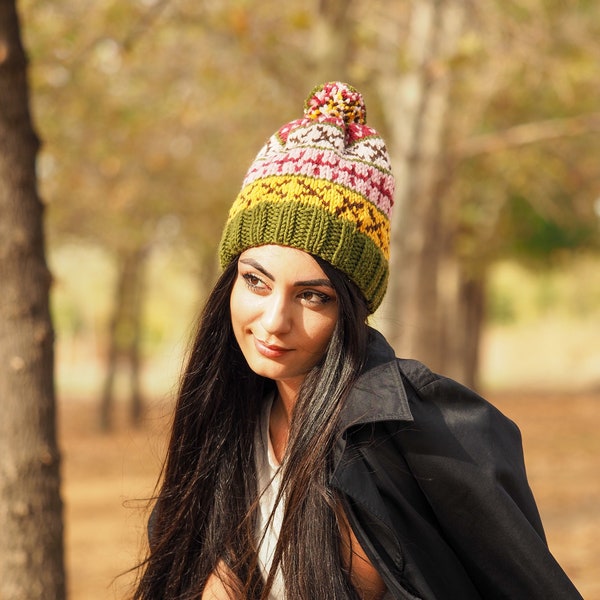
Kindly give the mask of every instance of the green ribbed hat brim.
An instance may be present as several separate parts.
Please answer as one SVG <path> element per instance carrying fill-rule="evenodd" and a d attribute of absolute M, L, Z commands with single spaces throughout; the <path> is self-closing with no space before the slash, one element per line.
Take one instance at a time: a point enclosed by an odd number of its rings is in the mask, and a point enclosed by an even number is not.
<path fill-rule="evenodd" d="M 389 270 L 388 263 L 379 247 L 366 235 L 358 230 L 352 222 L 337 218 L 326 210 L 315 207 L 304 207 L 294 202 L 281 202 L 273 203 L 265 201 L 252 208 L 240 212 L 227 222 L 220 242 L 219 257 L 223 268 L 234 258 L 248 248 L 272 244 L 297 248 L 322 258 L 350 277 L 363 293 L 372 313 L 380 306 L 386 290 Z"/>

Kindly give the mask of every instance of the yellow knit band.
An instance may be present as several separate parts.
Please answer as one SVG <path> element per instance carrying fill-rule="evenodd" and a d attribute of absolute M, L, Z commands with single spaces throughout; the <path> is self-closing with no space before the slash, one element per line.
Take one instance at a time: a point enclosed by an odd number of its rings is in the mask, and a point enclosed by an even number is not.
<path fill-rule="evenodd" d="M 283 175 L 263 178 L 249 184 L 241 191 L 229 212 L 229 220 L 238 213 L 252 208 L 261 202 L 283 203 L 294 202 L 308 207 L 323 208 L 337 218 L 344 219 L 353 223 L 358 231 L 368 236 L 382 252 L 385 258 L 389 261 L 389 219 L 375 206 L 355 191 L 336 183 L 323 179 L 316 179 L 304 176 Z"/>

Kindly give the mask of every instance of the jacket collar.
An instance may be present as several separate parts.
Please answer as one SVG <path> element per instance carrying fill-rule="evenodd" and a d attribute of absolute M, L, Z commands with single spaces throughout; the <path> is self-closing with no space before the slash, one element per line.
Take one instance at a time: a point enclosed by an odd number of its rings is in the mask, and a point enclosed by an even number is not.
<path fill-rule="evenodd" d="M 393 349 L 385 339 L 382 334 L 369 327 L 369 340 L 367 360 L 363 370 L 352 388 L 340 415 L 341 432 L 345 430 L 352 425 L 393 420 L 412 421 L 413 417 L 411 413 L 405 388 Z"/>

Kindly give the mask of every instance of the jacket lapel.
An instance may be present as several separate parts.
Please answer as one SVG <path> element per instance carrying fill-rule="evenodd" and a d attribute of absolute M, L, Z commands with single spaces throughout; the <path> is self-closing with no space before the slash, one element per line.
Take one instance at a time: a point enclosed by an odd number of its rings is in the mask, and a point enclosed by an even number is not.
<path fill-rule="evenodd" d="M 371 423 L 381 421 L 409 421 L 413 420 L 404 386 L 393 350 L 382 335 L 375 330 L 370 329 L 370 340 L 366 365 L 353 387 L 340 414 L 340 434 L 353 425 Z"/>

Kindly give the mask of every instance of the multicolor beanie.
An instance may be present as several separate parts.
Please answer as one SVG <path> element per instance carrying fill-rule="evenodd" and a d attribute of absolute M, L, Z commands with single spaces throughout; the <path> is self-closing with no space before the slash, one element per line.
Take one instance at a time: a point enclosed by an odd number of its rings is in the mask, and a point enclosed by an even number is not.
<path fill-rule="evenodd" d="M 230 210 L 221 241 L 219 253 L 221 266 L 225 267 L 233 258 L 250 247 L 273 244 L 297 248 L 322 258 L 350 277 L 363 293 L 372 313 L 380 304 L 386 291 L 389 269 L 390 216 L 393 202 L 394 182 L 384 141 L 375 130 L 366 125 L 366 110 L 361 93 L 345 83 L 333 82 L 316 87 L 305 102 L 304 117 L 284 125 L 265 144 L 247 173 L 240 192 Z"/>

